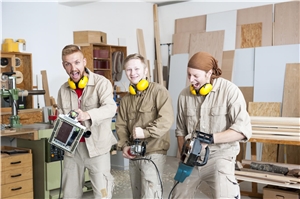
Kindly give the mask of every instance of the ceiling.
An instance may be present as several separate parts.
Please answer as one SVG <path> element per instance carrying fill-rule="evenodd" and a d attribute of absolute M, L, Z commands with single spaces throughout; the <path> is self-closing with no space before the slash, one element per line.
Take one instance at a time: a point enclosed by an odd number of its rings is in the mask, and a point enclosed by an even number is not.
<path fill-rule="evenodd" d="M 97 2 L 111 2 L 113 1 L 99 0 L 58 0 L 59 3 L 64 5 L 71 6 L 77 6 L 90 3 Z M 178 1 L 168 0 L 137 0 L 135 1 L 129 1 L 132 2 L 146 2 L 156 4 L 159 6 L 161 6 L 173 4 L 177 3 L 186 2 L 190 0 L 182 0 Z M 127 2 L 125 1 L 114 1 L 117 2 Z"/>

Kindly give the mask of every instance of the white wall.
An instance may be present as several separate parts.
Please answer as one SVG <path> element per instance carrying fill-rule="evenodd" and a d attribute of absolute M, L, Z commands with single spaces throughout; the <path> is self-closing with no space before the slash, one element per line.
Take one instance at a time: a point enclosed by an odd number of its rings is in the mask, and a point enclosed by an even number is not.
<path fill-rule="evenodd" d="M 126 41 L 127 49 L 128 54 L 138 52 L 136 29 L 143 29 L 147 55 L 151 65 L 153 65 L 154 55 L 154 36 L 152 12 L 152 3 L 90 3 L 72 7 L 52 2 L 28 2 L 24 3 L 20 2 L 2 2 L 2 38 L 1 42 L 6 38 L 11 38 L 15 39 L 22 38 L 26 40 L 27 47 L 26 51 L 32 54 L 33 70 L 34 80 L 33 85 L 36 85 L 36 75 L 40 75 L 40 70 L 47 70 L 47 73 L 50 95 L 56 98 L 60 85 L 66 81 L 68 77 L 61 64 L 61 50 L 64 46 L 73 42 L 73 31 L 84 30 L 95 30 L 102 31 L 107 33 L 107 43 L 111 45 L 118 45 L 118 37 Z M 121 80 L 127 87 L 129 83 L 124 74 Z M 43 96 L 39 96 L 40 106 L 44 107 L 44 101 Z M 39 87 L 41 90 L 41 77 L 39 77 Z M 34 106 L 37 107 L 36 99 Z"/>

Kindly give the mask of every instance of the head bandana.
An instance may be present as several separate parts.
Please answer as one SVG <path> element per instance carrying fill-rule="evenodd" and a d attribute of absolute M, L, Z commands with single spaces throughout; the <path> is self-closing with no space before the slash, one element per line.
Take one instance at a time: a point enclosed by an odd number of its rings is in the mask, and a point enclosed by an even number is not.
<path fill-rule="evenodd" d="M 210 81 L 211 85 L 213 81 L 213 80 L 221 76 L 222 72 L 217 63 L 218 61 L 208 53 L 204 52 L 198 52 L 191 57 L 188 63 L 188 67 L 200 70 L 207 72 L 212 69 L 212 73 Z"/>

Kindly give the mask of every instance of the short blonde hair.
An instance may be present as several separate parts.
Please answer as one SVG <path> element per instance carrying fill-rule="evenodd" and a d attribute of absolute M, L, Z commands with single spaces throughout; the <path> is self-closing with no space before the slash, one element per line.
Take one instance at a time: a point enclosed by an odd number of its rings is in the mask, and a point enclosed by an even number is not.
<path fill-rule="evenodd" d="M 131 54 L 126 57 L 124 61 L 123 66 L 124 70 L 126 68 L 126 64 L 131 60 L 136 59 L 141 61 L 141 62 L 144 66 L 145 69 L 146 67 L 146 62 L 145 58 L 141 55 L 137 53 L 133 53 L 135 54 Z"/>

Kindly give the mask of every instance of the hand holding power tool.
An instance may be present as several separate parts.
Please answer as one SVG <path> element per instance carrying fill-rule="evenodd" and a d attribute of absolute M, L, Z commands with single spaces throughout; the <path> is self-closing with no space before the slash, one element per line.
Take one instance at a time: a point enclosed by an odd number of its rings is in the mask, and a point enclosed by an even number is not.
<path fill-rule="evenodd" d="M 209 149 L 206 145 L 205 151 L 206 149 L 203 161 L 200 160 L 200 156 L 202 149 L 202 145 L 203 143 L 208 144 L 212 144 L 214 143 L 213 136 L 212 134 L 207 134 L 199 131 L 195 131 L 194 137 L 191 139 L 187 139 L 184 144 L 182 148 L 181 155 L 181 161 L 178 168 L 177 172 L 174 178 L 175 180 L 179 182 L 183 182 L 187 176 L 188 177 L 191 173 L 192 171 L 194 166 L 202 166 L 206 164 L 208 159 L 209 153 Z"/>

